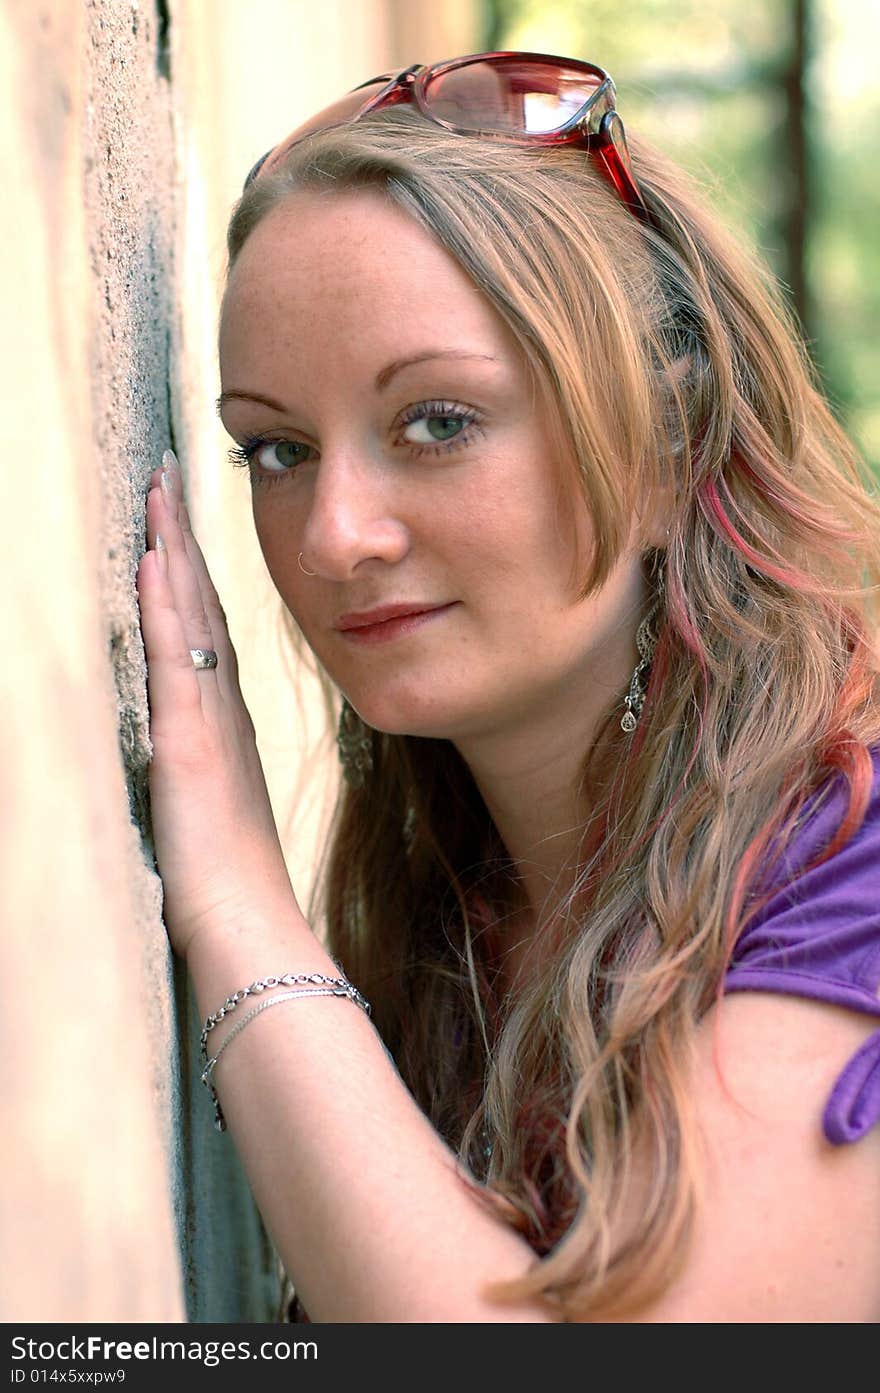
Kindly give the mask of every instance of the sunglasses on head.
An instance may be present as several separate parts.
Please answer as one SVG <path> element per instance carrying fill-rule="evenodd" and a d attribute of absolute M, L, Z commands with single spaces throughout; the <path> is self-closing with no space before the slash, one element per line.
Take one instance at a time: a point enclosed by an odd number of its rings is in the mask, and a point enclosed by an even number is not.
<path fill-rule="evenodd" d="M 412 104 L 423 117 L 450 131 L 543 147 L 582 146 L 634 215 L 646 222 L 651 221 L 631 165 L 622 121 L 615 108 L 615 86 L 605 70 L 583 61 L 530 53 L 495 52 L 467 56 L 430 65 L 415 64 L 400 72 L 370 79 L 301 125 L 254 166 L 245 180 L 245 190 L 258 178 L 278 168 L 291 148 L 310 135 L 336 126 L 354 123 L 369 113 L 400 104 Z"/>

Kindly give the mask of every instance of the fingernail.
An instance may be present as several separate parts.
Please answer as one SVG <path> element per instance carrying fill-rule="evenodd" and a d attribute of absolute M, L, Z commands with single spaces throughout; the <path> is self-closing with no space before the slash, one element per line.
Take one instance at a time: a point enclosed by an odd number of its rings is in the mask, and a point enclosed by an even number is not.
<path fill-rule="evenodd" d="M 169 499 L 173 498 L 178 488 L 178 481 L 180 477 L 179 464 L 173 451 L 167 450 L 163 453 L 161 471 L 161 486 L 165 497 Z"/>
<path fill-rule="evenodd" d="M 168 572 L 168 558 L 166 545 L 161 535 L 157 531 L 155 539 L 155 550 L 157 567 L 159 571 L 163 576 L 167 576 Z"/>

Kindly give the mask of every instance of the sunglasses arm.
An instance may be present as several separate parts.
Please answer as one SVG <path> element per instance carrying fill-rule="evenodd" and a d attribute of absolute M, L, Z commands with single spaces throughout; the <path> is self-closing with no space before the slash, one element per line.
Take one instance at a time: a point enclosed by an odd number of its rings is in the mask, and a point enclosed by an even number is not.
<path fill-rule="evenodd" d="M 588 137 L 588 148 L 600 170 L 615 189 L 620 198 L 641 221 L 650 224 L 652 220 L 632 171 L 627 148 L 623 123 L 618 113 L 613 109 L 603 117 L 598 135 Z"/>

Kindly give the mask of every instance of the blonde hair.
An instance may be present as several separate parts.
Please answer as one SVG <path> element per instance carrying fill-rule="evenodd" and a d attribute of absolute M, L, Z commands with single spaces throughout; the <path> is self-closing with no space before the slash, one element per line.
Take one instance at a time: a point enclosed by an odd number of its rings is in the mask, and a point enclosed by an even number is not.
<path fill-rule="evenodd" d="M 850 782 L 849 810 L 826 856 L 846 839 L 864 816 L 871 775 L 869 746 L 880 738 L 876 598 L 880 569 L 880 513 L 854 452 L 819 394 L 791 319 L 768 273 L 719 226 L 681 171 L 640 138 L 630 148 L 653 226 L 640 225 L 579 150 L 538 151 L 448 134 L 407 111 L 396 110 L 307 139 L 241 199 L 229 229 L 231 263 L 259 220 L 295 190 L 376 189 L 419 222 L 451 254 L 514 332 L 558 420 L 594 525 L 595 551 L 580 594 L 601 588 L 629 535 L 633 514 L 646 497 L 667 499 L 671 526 L 667 552 L 646 558 L 666 575 L 664 607 L 644 711 L 631 741 L 620 738 L 618 700 L 583 760 L 597 797 L 575 882 L 540 922 L 516 999 L 498 998 L 496 936 L 505 911 L 506 854 L 465 764 L 448 743 L 372 732 L 373 770 L 364 787 L 342 791 L 325 882 L 329 946 L 373 1003 L 374 1021 L 418 1102 L 461 1157 L 469 1185 L 530 1240 L 538 1258 L 524 1279 L 493 1291 L 498 1298 L 545 1300 L 567 1320 L 629 1315 L 665 1289 L 686 1252 L 698 1194 L 699 1141 L 688 1098 L 688 1071 L 697 1025 L 718 997 L 732 950 L 806 798 L 837 768 Z"/>

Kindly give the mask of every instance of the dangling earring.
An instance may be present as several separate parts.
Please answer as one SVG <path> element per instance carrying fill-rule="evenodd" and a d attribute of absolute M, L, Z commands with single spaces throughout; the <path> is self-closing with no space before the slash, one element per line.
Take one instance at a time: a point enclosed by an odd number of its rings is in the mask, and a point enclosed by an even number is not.
<path fill-rule="evenodd" d="M 656 578 L 656 591 L 654 603 L 637 630 L 636 643 L 639 659 L 632 676 L 628 692 L 624 700 L 625 711 L 620 721 L 620 728 L 629 735 L 636 729 L 643 707 L 647 689 L 647 684 L 658 637 L 659 622 L 665 590 L 663 570 L 658 570 Z"/>
<path fill-rule="evenodd" d="M 358 789 L 363 787 L 373 766 L 372 753 L 372 741 L 369 729 L 350 705 L 346 698 L 343 698 L 340 714 L 337 738 L 337 745 L 344 776 L 350 787 Z"/>
<path fill-rule="evenodd" d="M 418 824 L 418 818 L 414 804 L 410 802 L 407 806 L 402 829 L 402 838 L 406 852 L 411 852 L 415 843 Z"/>

